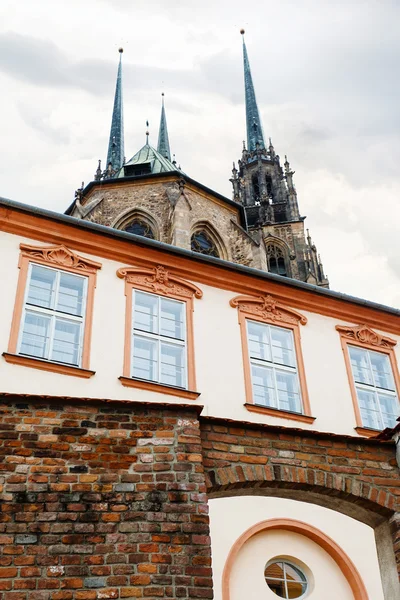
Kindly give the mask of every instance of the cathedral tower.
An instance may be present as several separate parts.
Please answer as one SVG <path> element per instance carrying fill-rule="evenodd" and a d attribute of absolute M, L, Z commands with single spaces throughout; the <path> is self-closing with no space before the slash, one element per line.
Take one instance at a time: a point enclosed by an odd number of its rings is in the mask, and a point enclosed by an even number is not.
<path fill-rule="evenodd" d="M 232 173 L 233 199 L 243 205 L 245 209 L 249 231 L 259 241 L 263 240 L 266 248 L 268 271 L 329 288 L 317 250 L 307 231 L 307 238 L 304 231 L 304 217 L 300 216 L 296 191 L 293 181 L 293 174 L 286 156 L 283 168 L 272 144 L 271 137 L 267 148 L 258 108 L 243 30 L 241 30 L 243 38 L 243 52 L 247 142 L 247 146 L 243 143 L 242 157 L 238 162 L 238 170 L 234 164 Z"/>
<path fill-rule="evenodd" d="M 119 49 L 120 55 L 106 165 L 104 171 L 99 162 L 93 181 L 77 190 L 75 202 L 68 210 L 68 214 L 200 253 L 325 287 L 329 285 L 316 249 L 309 234 L 305 235 L 304 217 L 300 216 L 292 170 L 286 157 L 283 167 L 270 139 L 266 145 L 245 42 L 243 37 L 243 51 L 247 141 L 243 146 L 242 157 L 232 172 L 233 200 L 220 195 L 194 180 L 179 168 L 171 153 L 163 93 L 157 148 L 151 145 L 149 129 L 146 133 L 146 142 L 129 160 L 125 161 L 122 89 L 122 48 Z"/>

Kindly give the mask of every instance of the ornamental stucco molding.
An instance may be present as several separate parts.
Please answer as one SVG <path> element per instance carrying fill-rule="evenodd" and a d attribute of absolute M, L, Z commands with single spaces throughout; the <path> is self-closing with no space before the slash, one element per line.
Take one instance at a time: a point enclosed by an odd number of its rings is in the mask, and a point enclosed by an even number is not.
<path fill-rule="evenodd" d="M 52 266 L 71 269 L 85 273 L 96 273 L 97 270 L 101 268 L 101 264 L 81 256 L 70 250 L 65 245 L 51 246 L 33 246 L 25 244 L 20 244 L 21 256 L 26 257 L 30 260 L 37 260 L 44 263 L 47 263 Z"/>
<path fill-rule="evenodd" d="M 130 267 L 121 268 L 117 270 L 117 276 L 128 283 L 157 294 L 169 296 L 176 296 L 186 298 L 190 298 L 194 297 L 199 299 L 203 297 L 203 292 L 195 285 L 187 281 L 182 279 L 161 265 L 152 268 Z"/>
<path fill-rule="evenodd" d="M 276 300 L 273 296 L 269 295 L 252 296 L 250 295 L 239 295 L 230 300 L 230 305 L 235 308 L 244 313 L 255 316 L 261 319 L 272 322 L 295 325 L 301 324 L 304 325 L 307 323 L 307 318 L 300 313 Z"/>
<path fill-rule="evenodd" d="M 351 341 L 355 341 L 361 344 L 364 344 L 368 346 L 374 346 L 382 348 L 391 348 L 395 346 L 397 342 L 390 338 L 379 334 L 366 325 L 360 325 L 352 327 L 337 325 L 336 329 L 344 339 Z"/>

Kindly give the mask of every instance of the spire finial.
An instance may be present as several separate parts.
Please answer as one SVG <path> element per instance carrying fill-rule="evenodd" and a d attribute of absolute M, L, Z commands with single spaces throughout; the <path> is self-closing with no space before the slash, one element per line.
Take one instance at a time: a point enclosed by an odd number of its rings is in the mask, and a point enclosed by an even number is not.
<path fill-rule="evenodd" d="M 123 49 L 119 47 L 120 59 L 118 67 L 114 101 L 110 134 L 107 157 L 107 164 L 108 166 L 111 162 L 113 171 L 116 172 L 122 167 L 124 154 L 124 138 L 123 115 L 122 81 L 122 64 L 121 60 Z"/>
<path fill-rule="evenodd" d="M 262 126 L 255 94 L 255 93 L 246 46 L 244 39 L 244 29 L 241 29 L 241 33 L 243 37 L 243 51 L 244 73 L 245 93 L 246 115 L 247 139 L 247 148 L 249 152 L 256 151 L 256 144 L 258 143 L 260 148 L 265 148 Z"/>
<path fill-rule="evenodd" d="M 146 120 L 146 145 L 148 145 L 149 141 L 149 122 L 150 121 Z"/>
<path fill-rule="evenodd" d="M 162 92 L 162 103 L 160 123 L 157 150 L 164 158 L 171 160 L 171 154 L 170 149 L 168 132 L 166 116 L 164 101 L 164 92 Z"/>

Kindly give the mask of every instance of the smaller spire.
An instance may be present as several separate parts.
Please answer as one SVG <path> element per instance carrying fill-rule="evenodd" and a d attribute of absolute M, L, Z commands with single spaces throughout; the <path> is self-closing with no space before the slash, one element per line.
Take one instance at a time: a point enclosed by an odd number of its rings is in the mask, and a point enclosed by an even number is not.
<path fill-rule="evenodd" d="M 168 133 L 166 116 L 164 102 L 164 93 L 162 93 L 162 104 L 160 124 L 158 142 L 157 151 L 165 158 L 171 161 L 171 156 Z"/>
<path fill-rule="evenodd" d="M 149 122 L 150 121 L 146 120 L 146 145 L 149 145 Z"/>
<path fill-rule="evenodd" d="M 95 174 L 94 179 L 95 181 L 99 181 L 101 179 L 102 175 L 101 163 L 101 159 L 98 160 L 98 165 Z"/>

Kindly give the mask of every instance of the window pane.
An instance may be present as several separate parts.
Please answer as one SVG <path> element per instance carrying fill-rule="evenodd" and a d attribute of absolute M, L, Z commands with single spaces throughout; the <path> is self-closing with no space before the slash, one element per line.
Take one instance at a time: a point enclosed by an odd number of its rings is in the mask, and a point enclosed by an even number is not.
<path fill-rule="evenodd" d="M 300 598 L 305 592 L 307 588 L 307 585 L 302 583 L 294 582 L 287 581 L 287 589 L 288 593 L 287 598 L 290 599 Z"/>
<path fill-rule="evenodd" d="M 254 403 L 257 404 L 276 408 L 277 406 L 275 388 L 272 368 L 263 367 L 253 364 L 251 365 L 252 371 L 252 377 L 253 389 Z"/>
<path fill-rule="evenodd" d="M 157 334 L 158 332 L 158 296 L 155 296 L 148 294 L 135 291 L 134 296 L 135 301 L 134 308 L 134 328 L 139 330 Z"/>
<path fill-rule="evenodd" d="M 185 387 L 185 371 L 184 362 L 185 358 L 184 353 L 185 347 L 162 343 L 161 346 L 161 377 L 160 381 L 169 385 L 173 385 L 179 387 Z"/>
<path fill-rule="evenodd" d="M 166 336 L 182 340 L 184 339 L 183 307 L 183 303 L 176 301 L 161 298 L 161 311 L 160 334 Z"/>
<path fill-rule="evenodd" d="M 380 405 L 382 416 L 382 422 L 383 420 L 382 428 L 389 427 L 393 427 L 396 425 L 396 421 L 400 411 L 399 408 L 399 403 L 397 397 L 392 395 L 379 393 L 378 396 L 378 400 Z"/>
<path fill-rule="evenodd" d="M 132 376 L 147 380 L 156 381 L 158 380 L 158 342 L 153 340 L 134 335 L 133 341 L 133 363 Z"/>
<path fill-rule="evenodd" d="M 33 264 L 32 268 L 27 300 L 27 303 L 37 306 L 48 308 L 52 308 L 57 271 L 45 268 Z"/>
<path fill-rule="evenodd" d="M 363 425 L 370 428 L 375 429 L 382 429 L 380 413 L 377 404 L 376 393 L 372 391 L 361 389 L 363 388 L 357 388 L 357 393 Z"/>
<path fill-rule="evenodd" d="M 250 357 L 271 362 L 271 351 L 269 337 L 268 326 L 252 321 L 247 321 L 248 333 L 248 340 Z"/>
<path fill-rule="evenodd" d="M 288 563 L 285 563 L 285 572 L 286 578 L 288 582 L 297 582 L 306 583 L 306 579 L 302 572 L 298 569 L 292 565 Z"/>
<path fill-rule="evenodd" d="M 264 574 L 267 579 L 271 578 L 276 579 L 284 579 L 284 567 L 283 563 L 278 562 L 274 562 L 266 567 Z"/>
<path fill-rule="evenodd" d="M 356 382 L 363 383 L 370 385 L 374 385 L 373 384 L 372 374 L 369 366 L 368 357 L 368 351 L 363 349 L 352 346 L 349 346 L 350 357 L 353 373 L 354 378 Z"/>
<path fill-rule="evenodd" d="M 72 315 L 81 316 L 83 315 L 83 303 L 85 279 L 71 274 L 60 272 L 60 282 L 58 295 L 57 310 L 61 312 L 67 313 Z"/>
<path fill-rule="evenodd" d="M 41 358 L 47 358 L 49 335 L 49 331 L 51 322 L 50 318 L 36 313 L 26 312 L 23 328 L 21 345 L 20 349 L 20 353 Z"/>
<path fill-rule="evenodd" d="M 271 326 L 270 331 L 271 329 L 272 353 L 274 363 L 277 363 L 288 366 L 296 367 L 294 352 L 293 335 L 291 330 Z"/>
<path fill-rule="evenodd" d="M 369 354 L 371 362 L 374 381 L 375 386 L 386 389 L 391 390 L 395 390 L 394 381 L 389 357 L 386 354 L 375 352 L 370 351 Z"/>
<path fill-rule="evenodd" d="M 301 413 L 302 411 L 300 399 L 297 374 L 285 371 L 276 370 L 276 375 L 279 409 Z"/>
<path fill-rule="evenodd" d="M 52 353 L 51 360 L 71 364 L 78 365 L 79 363 L 80 337 L 81 331 L 81 323 L 73 322 L 60 319 L 56 319 Z"/>

